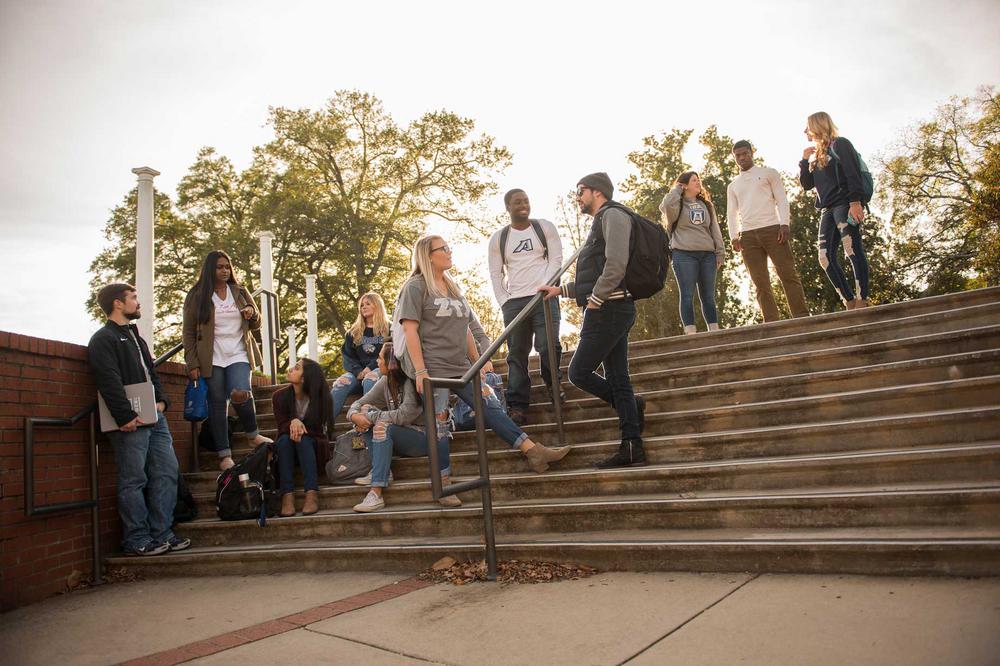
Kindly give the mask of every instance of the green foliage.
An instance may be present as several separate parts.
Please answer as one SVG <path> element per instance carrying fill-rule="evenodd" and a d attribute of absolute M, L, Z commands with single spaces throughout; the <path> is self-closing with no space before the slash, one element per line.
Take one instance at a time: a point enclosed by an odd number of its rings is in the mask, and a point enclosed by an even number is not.
<path fill-rule="evenodd" d="M 487 135 L 476 135 L 473 121 L 446 111 L 428 112 L 405 127 L 397 125 L 374 96 L 356 91 L 341 91 L 322 110 L 271 108 L 269 119 L 274 139 L 255 149 L 252 164 L 241 172 L 211 148 L 203 148 L 178 187 L 176 212 L 165 194 L 157 194 L 156 211 L 158 321 L 164 322 L 165 336 L 178 340 L 180 304 L 197 277 L 203 257 L 210 249 L 223 248 L 232 255 L 239 277 L 247 282 L 259 272 L 258 232 L 273 231 L 274 280 L 281 304 L 282 326 L 294 325 L 304 332 L 305 274 L 317 275 L 317 304 L 321 342 L 329 351 L 324 361 L 336 366 L 343 334 L 356 317 L 356 300 L 367 291 L 381 292 L 390 307 L 410 267 L 409 252 L 430 217 L 440 217 L 461 226 L 472 222 L 465 209 L 496 191 L 492 176 L 510 163 L 510 153 Z M 94 260 L 91 270 L 95 281 L 134 273 L 134 196 L 114 210 L 105 231 L 110 246 Z"/>
<path fill-rule="evenodd" d="M 973 97 L 954 97 L 937 109 L 933 117 L 907 129 L 880 162 L 882 169 L 877 187 L 878 204 L 891 212 L 889 220 L 892 234 L 899 239 L 898 256 L 907 282 L 914 284 L 925 294 L 937 294 L 998 282 L 997 260 L 998 228 L 996 147 L 1000 138 L 1000 122 L 997 118 L 998 99 L 993 89 L 984 87 Z"/>

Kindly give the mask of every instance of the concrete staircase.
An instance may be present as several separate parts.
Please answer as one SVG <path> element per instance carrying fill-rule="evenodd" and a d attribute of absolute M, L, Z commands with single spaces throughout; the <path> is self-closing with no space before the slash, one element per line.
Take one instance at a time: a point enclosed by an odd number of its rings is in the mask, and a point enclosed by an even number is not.
<path fill-rule="evenodd" d="M 604 569 L 981 575 L 1000 574 L 1000 289 L 993 288 L 815 317 L 696 335 L 632 343 L 630 357 L 635 387 L 647 400 L 646 439 L 649 467 L 599 471 L 591 466 L 617 448 L 617 418 L 607 406 L 567 384 L 566 435 L 575 450 L 545 475 L 531 474 L 520 456 L 488 432 L 499 557 L 585 562 Z M 196 544 L 189 551 L 151 558 L 108 557 L 109 564 L 153 575 L 237 574 L 282 571 L 378 570 L 412 572 L 446 554 L 475 560 L 482 557 L 482 519 L 478 491 L 464 495 L 462 508 L 444 509 L 431 501 L 426 458 L 393 460 L 395 482 L 385 491 L 386 510 L 361 516 L 350 511 L 366 492 L 359 486 L 322 487 L 320 514 L 270 520 L 264 529 L 251 521 L 223 523 L 214 518 L 215 455 L 203 454 L 203 471 L 187 475 L 205 518 L 180 527 Z M 525 430 L 537 441 L 556 443 L 552 411 L 535 366 L 533 422 Z M 473 433 L 456 433 L 451 451 L 456 479 L 478 473 Z M 270 406 L 271 389 L 258 391 L 259 421 L 265 435 L 275 427 Z M 234 456 L 250 450 L 240 434 L 236 436 Z"/>

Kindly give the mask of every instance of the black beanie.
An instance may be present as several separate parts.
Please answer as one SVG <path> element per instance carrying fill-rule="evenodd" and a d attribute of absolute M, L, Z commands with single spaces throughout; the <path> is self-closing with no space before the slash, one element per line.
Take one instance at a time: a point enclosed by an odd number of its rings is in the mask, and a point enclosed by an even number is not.
<path fill-rule="evenodd" d="M 585 176 L 579 180 L 578 185 L 582 185 L 591 188 L 600 192 L 609 200 L 613 199 L 614 187 L 607 173 L 603 172 L 597 172 Z"/>

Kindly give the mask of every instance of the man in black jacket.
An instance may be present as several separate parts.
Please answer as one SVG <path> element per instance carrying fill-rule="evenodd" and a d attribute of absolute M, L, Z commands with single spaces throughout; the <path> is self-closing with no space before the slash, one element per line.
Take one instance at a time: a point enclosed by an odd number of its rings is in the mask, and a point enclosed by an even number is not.
<path fill-rule="evenodd" d="M 572 383 L 613 406 L 618 414 L 622 440 L 617 452 L 597 464 L 598 468 L 646 465 L 646 459 L 641 434 L 644 418 L 645 400 L 634 395 L 628 369 L 628 334 L 635 320 L 636 308 L 633 299 L 625 288 L 625 273 L 629 257 L 632 223 L 631 215 L 612 201 L 614 189 L 608 174 L 602 172 L 584 176 L 578 183 L 576 197 L 582 212 L 594 217 L 590 234 L 577 260 L 575 282 L 565 283 L 560 287 L 538 287 L 547 293 L 546 299 L 558 296 L 575 299 L 578 305 L 585 308 L 579 343 L 569 366 L 569 378 Z M 597 374 L 596 369 L 603 364 L 604 376 Z"/>
<path fill-rule="evenodd" d="M 164 413 L 168 406 L 147 345 L 132 322 L 141 316 L 136 290 L 130 284 L 116 283 L 104 287 L 97 295 L 98 304 L 108 316 L 108 322 L 92 336 L 88 346 L 89 362 L 95 374 L 97 387 L 120 430 L 106 433 L 114 448 L 118 472 L 118 506 L 124 529 L 123 548 L 125 552 L 138 555 L 155 555 L 171 550 L 182 550 L 190 546 L 190 540 L 174 536 L 171 527 L 176 498 L 179 468 L 172 444 L 172 438 Z M 126 396 L 125 385 L 144 383 L 148 379 L 153 383 L 157 417 L 156 423 L 143 423 Z"/>

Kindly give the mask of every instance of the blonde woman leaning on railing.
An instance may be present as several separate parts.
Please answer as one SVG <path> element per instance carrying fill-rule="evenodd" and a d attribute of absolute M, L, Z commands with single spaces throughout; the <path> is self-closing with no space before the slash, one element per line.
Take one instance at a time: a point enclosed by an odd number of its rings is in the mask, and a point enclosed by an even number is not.
<path fill-rule="evenodd" d="M 401 358 L 402 366 L 407 375 L 414 379 L 418 390 L 422 394 L 424 377 L 459 378 L 479 359 L 479 350 L 470 329 L 474 316 L 460 289 L 447 272 L 452 266 L 451 249 L 441 236 L 428 236 L 418 240 L 413 250 L 413 271 L 401 290 L 393 317 L 393 322 L 399 322 L 406 343 Z M 484 386 L 484 422 L 505 442 L 523 453 L 530 467 L 537 473 L 545 473 L 550 463 L 562 459 L 569 451 L 569 447 L 549 448 L 534 442 L 504 412 L 489 386 Z M 443 388 L 422 399 L 433 399 L 438 436 L 450 435 L 449 389 Z M 466 404 L 475 406 L 471 383 L 453 392 Z"/>

